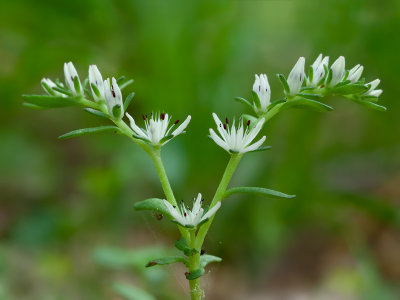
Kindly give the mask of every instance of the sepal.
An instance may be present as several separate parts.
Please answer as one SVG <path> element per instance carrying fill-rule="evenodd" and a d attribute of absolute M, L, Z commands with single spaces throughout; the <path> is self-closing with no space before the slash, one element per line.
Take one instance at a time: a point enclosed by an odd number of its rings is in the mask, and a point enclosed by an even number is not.
<path fill-rule="evenodd" d="M 290 94 L 290 89 L 285 76 L 282 74 L 277 74 L 278 77 L 283 87 L 286 94 Z"/>

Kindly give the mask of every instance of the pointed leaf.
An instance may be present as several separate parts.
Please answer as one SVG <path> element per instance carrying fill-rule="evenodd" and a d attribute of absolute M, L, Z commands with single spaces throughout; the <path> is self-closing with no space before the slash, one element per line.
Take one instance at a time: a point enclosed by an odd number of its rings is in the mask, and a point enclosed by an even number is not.
<path fill-rule="evenodd" d="M 361 94 L 367 92 L 369 88 L 368 86 L 360 84 L 347 84 L 349 85 L 340 86 L 333 89 L 333 93 L 341 95 L 357 94 Z"/>
<path fill-rule="evenodd" d="M 303 93 L 299 93 L 298 96 L 300 96 L 306 99 L 314 100 L 318 100 L 322 98 L 323 98 L 323 96 L 319 94 Z"/>
<path fill-rule="evenodd" d="M 26 102 L 31 104 L 45 108 L 55 108 L 62 107 L 75 106 L 79 106 L 80 102 L 74 98 L 66 97 L 62 97 L 43 95 L 23 95 L 24 98 Z"/>
<path fill-rule="evenodd" d="M 352 100 L 362 105 L 375 110 L 381 111 L 385 111 L 388 109 L 384 106 L 382 106 L 377 104 L 373 102 L 368 101 L 356 100 Z"/>
<path fill-rule="evenodd" d="M 157 259 L 151 261 L 146 264 L 146 267 L 151 267 L 157 265 L 166 265 L 174 263 L 181 262 L 185 264 L 187 264 L 187 260 L 185 257 L 179 256 L 170 256 L 166 257 Z"/>
<path fill-rule="evenodd" d="M 254 109 L 253 105 L 247 100 L 241 97 L 236 97 L 233 99 L 244 104 L 248 106 L 252 109 Z"/>
<path fill-rule="evenodd" d="M 106 114 L 100 111 L 90 108 L 85 108 L 84 110 L 89 113 L 94 115 L 108 119 L 109 119 L 109 116 Z"/>
<path fill-rule="evenodd" d="M 120 85 L 119 87 L 121 91 L 126 87 L 134 82 L 134 80 L 132 79 L 129 80 Z"/>
<path fill-rule="evenodd" d="M 123 102 L 124 111 L 126 111 L 129 105 L 135 94 L 134 92 L 133 92 L 129 94 L 125 99 L 124 104 Z"/>
<path fill-rule="evenodd" d="M 284 198 L 288 199 L 296 197 L 294 196 L 296 195 L 291 195 L 285 194 L 281 192 L 269 189 L 258 187 L 237 187 L 229 189 L 225 192 L 224 197 L 225 198 L 231 195 L 236 194 L 250 194 L 263 196 L 269 198 L 279 198 L 277 199 Z"/>
<path fill-rule="evenodd" d="M 190 247 L 187 240 L 183 237 L 179 238 L 174 244 L 177 249 L 181 251 L 187 256 L 191 256 L 199 252 L 195 249 Z"/>
<path fill-rule="evenodd" d="M 186 277 L 188 280 L 193 280 L 198 278 L 202 276 L 205 272 L 204 268 L 200 268 L 195 270 L 194 270 L 189 273 Z"/>
<path fill-rule="evenodd" d="M 138 202 L 134 204 L 134 209 L 137 210 L 152 210 L 157 212 L 168 216 L 171 217 L 171 216 L 167 208 L 163 202 L 163 200 L 158 198 L 148 198 L 150 199 L 143 200 Z"/>
<path fill-rule="evenodd" d="M 110 126 L 102 126 L 96 127 L 86 128 L 75 130 L 65 134 L 58 137 L 60 139 L 65 139 L 77 137 L 90 134 L 104 132 L 109 131 L 120 132 L 120 130 L 118 127 L 109 125 Z"/>
<path fill-rule="evenodd" d="M 216 256 L 205 254 L 204 254 L 200 256 L 200 266 L 203 268 L 209 264 L 209 263 L 216 262 L 221 262 L 222 260 L 222 258 Z"/>
<path fill-rule="evenodd" d="M 284 104 L 282 106 L 279 110 L 283 110 L 288 109 L 293 107 L 296 108 L 308 108 L 314 110 L 316 110 L 322 112 L 328 112 L 333 110 L 333 108 L 323 103 L 313 100 L 301 98 L 302 99 L 296 99 L 288 101 Z"/>
<path fill-rule="evenodd" d="M 46 107 L 42 107 L 37 105 L 25 102 L 24 101 L 22 105 L 28 108 L 42 110 L 48 109 Z"/>

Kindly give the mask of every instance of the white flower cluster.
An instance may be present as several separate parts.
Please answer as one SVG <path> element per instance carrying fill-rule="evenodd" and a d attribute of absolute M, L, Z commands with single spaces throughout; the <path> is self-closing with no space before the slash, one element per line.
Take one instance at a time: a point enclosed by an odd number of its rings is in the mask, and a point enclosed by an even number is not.
<path fill-rule="evenodd" d="M 181 125 L 173 131 L 171 132 L 172 128 L 179 123 L 179 120 L 176 121 L 168 128 L 171 117 L 167 114 L 163 113 L 157 114 L 151 114 L 151 118 L 147 118 L 147 116 L 143 115 L 143 118 L 145 122 L 145 128 L 141 128 L 137 126 L 133 118 L 126 112 L 126 115 L 130 121 L 131 127 L 134 133 L 134 138 L 141 139 L 155 146 L 161 146 L 167 143 L 173 138 L 178 135 L 182 134 L 188 125 L 191 119 L 190 114 Z"/>
<path fill-rule="evenodd" d="M 290 99 L 295 97 L 304 90 L 304 91 L 322 88 L 328 90 L 333 90 L 340 85 L 360 84 L 370 88 L 367 91 L 359 95 L 360 98 L 377 98 L 382 94 L 382 89 L 376 89 L 380 82 L 379 78 L 366 84 L 363 80 L 360 80 L 364 67 L 358 64 L 350 70 L 346 70 L 345 65 L 345 58 L 341 55 L 329 68 L 329 57 L 320 54 L 310 67 L 308 75 L 305 74 L 305 57 L 300 57 L 286 79 L 281 74 L 280 77 L 283 82 L 285 89 L 286 98 Z M 253 87 L 254 110 L 258 113 L 267 111 L 268 107 L 271 103 L 270 101 L 271 93 L 269 82 L 266 74 L 255 75 Z"/>
<path fill-rule="evenodd" d="M 257 150 L 263 143 L 267 137 L 263 136 L 260 140 L 252 144 L 251 144 L 261 129 L 265 121 L 264 117 L 254 126 L 251 125 L 249 120 L 245 126 L 241 120 L 237 128 L 235 126 L 235 121 L 232 122 L 231 128 L 229 128 L 229 121 L 226 117 L 226 124 L 222 123 L 218 117 L 214 112 L 213 117 L 220 135 L 219 137 L 212 128 L 209 129 L 211 139 L 218 145 L 228 152 L 231 153 L 239 153 L 241 154 Z"/>
<path fill-rule="evenodd" d="M 218 202 L 205 213 L 202 207 L 203 200 L 201 194 L 199 193 L 193 204 L 192 210 L 188 209 L 182 201 L 180 207 L 172 206 L 167 200 L 163 200 L 163 201 L 169 212 L 174 219 L 174 221 L 182 226 L 191 228 L 199 226 L 204 223 L 207 222 L 210 217 L 214 215 L 221 205 L 221 202 Z"/>
<path fill-rule="evenodd" d="M 89 68 L 89 83 L 93 98 L 97 102 L 105 101 L 109 113 L 113 118 L 120 119 L 124 115 L 123 107 L 122 94 L 120 88 L 117 83 L 117 81 L 114 77 L 103 80 L 102 76 L 96 65 L 91 65 Z M 84 91 L 78 74 L 72 62 L 64 63 L 65 87 L 62 83 L 54 82 L 47 78 L 43 78 L 41 82 L 44 89 L 49 95 L 53 96 L 66 97 L 70 96 L 75 97 L 84 97 Z"/>

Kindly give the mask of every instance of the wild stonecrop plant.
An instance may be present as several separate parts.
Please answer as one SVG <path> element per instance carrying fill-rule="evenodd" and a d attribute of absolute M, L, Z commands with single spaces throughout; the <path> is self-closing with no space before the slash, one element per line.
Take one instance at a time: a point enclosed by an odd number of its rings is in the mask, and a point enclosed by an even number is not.
<path fill-rule="evenodd" d="M 220 262 L 221 258 L 202 252 L 203 243 L 214 218 L 221 209 L 221 204 L 224 199 L 234 194 L 242 194 L 257 195 L 272 198 L 291 198 L 295 196 L 260 187 L 233 187 L 228 189 L 229 183 L 242 157 L 247 153 L 269 149 L 269 146 L 262 146 L 266 137 L 257 137 L 264 126 L 274 115 L 291 108 L 306 108 L 324 112 L 333 110 L 330 106 L 321 102 L 326 96 L 339 96 L 383 112 L 386 108 L 376 103 L 383 90 L 376 89 L 380 82 L 378 78 L 368 83 L 362 78 L 363 66 L 358 65 L 347 71 L 345 67 L 345 59 L 342 55 L 330 66 L 328 58 L 320 54 L 305 74 L 305 59 L 301 56 L 287 77 L 281 74 L 277 75 L 283 87 L 283 98 L 271 102 L 271 90 L 266 74 L 255 75 L 255 81 L 251 92 L 252 100 L 247 100 L 238 96 L 237 100 L 245 104 L 252 110 L 254 114 L 243 114 L 237 121 L 226 118 L 222 121 L 214 112 L 212 116 L 216 124 L 216 129 L 209 129 L 209 138 L 229 154 L 228 163 L 212 200 L 206 206 L 200 192 L 190 205 L 177 201 L 169 181 L 161 156 L 162 147 L 179 135 L 185 133 L 191 119 L 190 114 L 181 122 L 172 122 L 172 117 L 163 111 L 140 116 L 136 120 L 126 111 L 135 93 L 130 93 L 124 98 L 121 92 L 134 80 L 127 80 L 123 77 L 104 80 L 96 65 L 89 66 L 88 77 L 82 83 L 71 61 L 64 65 L 65 84 L 45 78 L 40 82 L 48 95 L 24 95 L 25 105 L 32 108 L 43 109 L 72 106 L 82 107 L 91 114 L 111 121 L 112 125 L 74 130 L 58 137 L 64 139 L 108 131 L 116 132 L 129 138 L 147 153 L 153 162 L 165 195 L 164 199 L 151 198 L 133 204 L 136 210 L 150 210 L 166 216 L 177 225 L 180 235 L 174 244 L 181 255 L 157 258 L 147 263 L 147 267 L 177 263 L 183 263 L 187 268 L 185 275 L 189 282 L 191 299 L 202 299 L 204 295 L 199 279 L 205 272 L 205 267 L 212 262 Z M 129 126 L 124 120 L 125 115 L 129 121 Z"/>

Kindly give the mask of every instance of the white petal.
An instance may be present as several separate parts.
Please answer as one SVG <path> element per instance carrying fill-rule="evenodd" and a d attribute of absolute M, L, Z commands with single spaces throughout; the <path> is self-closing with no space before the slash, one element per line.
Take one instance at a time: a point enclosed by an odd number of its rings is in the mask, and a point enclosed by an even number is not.
<path fill-rule="evenodd" d="M 180 134 L 185 130 L 189 123 L 191 119 L 191 118 L 190 114 L 181 125 L 176 129 L 172 132 L 172 135 L 176 136 Z"/>
<path fill-rule="evenodd" d="M 186 225 L 186 220 L 184 218 L 177 209 L 172 206 L 168 201 L 163 199 L 163 202 L 167 208 L 172 217 L 179 223 L 184 226 Z"/>
<path fill-rule="evenodd" d="M 243 149 L 242 153 L 243 153 L 256 150 L 257 149 L 263 144 L 266 138 L 266 136 L 263 136 L 260 140 L 253 144 L 249 146 L 244 149 Z"/>
<path fill-rule="evenodd" d="M 129 113 L 124 114 L 127 116 L 130 121 L 130 125 L 135 134 L 141 137 L 148 139 L 147 135 L 144 134 L 142 129 L 140 128 L 136 125 L 134 120 L 133 117 L 131 117 Z"/>
<path fill-rule="evenodd" d="M 201 218 L 201 221 L 204 221 L 202 220 L 208 219 L 215 214 L 218 209 L 220 208 L 221 204 L 221 202 L 220 201 L 216 203 L 212 208 L 208 210 L 206 214 Z"/>
<path fill-rule="evenodd" d="M 225 150 L 229 152 L 230 149 L 226 142 L 221 139 L 214 131 L 214 130 L 210 128 L 209 130 L 211 138 L 212 138 L 214 142 Z"/>
<path fill-rule="evenodd" d="M 300 57 L 291 71 L 288 77 L 287 82 L 289 86 L 290 90 L 290 95 L 294 95 L 298 93 L 300 90 L 305 76 L 304 75 L 304 71 L 305 59 L 304 57 Z"/>
<path fill-rule="evenodd" d="M 332 72 L 332 79 L 330 83 L 329 82 L 329 86 L 334 86 L 340 82 L 341 82 L 345 74 L 345 58 L 342 56 L 341 56 L 332 64 L 331 68 Z"/>

